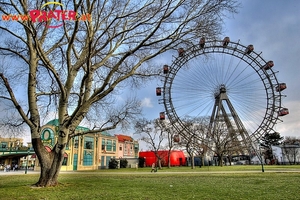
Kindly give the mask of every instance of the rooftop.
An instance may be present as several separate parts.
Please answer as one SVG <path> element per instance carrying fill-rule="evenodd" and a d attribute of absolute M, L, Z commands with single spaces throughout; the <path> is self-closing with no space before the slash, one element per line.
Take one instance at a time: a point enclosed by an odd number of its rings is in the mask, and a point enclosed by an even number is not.
<path fill-rule="evenodd" d="M 133 138 L 130 136 L 119 134 L 115 134 L 115 136 L 117 136 L 119 142 L 123 142 L 128 141 L 133 142 Z"/>

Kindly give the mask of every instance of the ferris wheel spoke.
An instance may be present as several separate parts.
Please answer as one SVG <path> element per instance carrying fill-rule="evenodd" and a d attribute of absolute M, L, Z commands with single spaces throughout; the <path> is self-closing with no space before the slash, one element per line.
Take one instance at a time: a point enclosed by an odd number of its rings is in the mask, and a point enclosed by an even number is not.
<path fill-rule="evenodd" d="M 224 46 L 222 41 L 208 41 L 203 47 L 193 46 L 185 52 L 186 56 L 180 57 L 176 59 L 170 68 L 170 72 L 166 76 L 164 86 L 163 100 L 167 115 L 173 123 L 181 122 L 178 126 L 185 126 L 181 120 L 187 116 L 192 117 L 213 117 L 213 110 L 217 107 L 221 105 L 220 112 L 227 120 L 227 126 L 229 120 L 234 126 L 242 128 L 252 136 L 256 138 L 261 136 L 265 131 L 273 128 L 278 118 L 275 114 L 280 110 L 281 98 L 280 92 L 276 93 L 273 89 L 279 84 L 272 69 L 266 67 L 269 63 L 248 47 L 242 45 L 238 43 L 230 43 Z M 238 138 L 246 138 L 242 134 Z M 222 105 L 217 103 L 222 101 Z"/>

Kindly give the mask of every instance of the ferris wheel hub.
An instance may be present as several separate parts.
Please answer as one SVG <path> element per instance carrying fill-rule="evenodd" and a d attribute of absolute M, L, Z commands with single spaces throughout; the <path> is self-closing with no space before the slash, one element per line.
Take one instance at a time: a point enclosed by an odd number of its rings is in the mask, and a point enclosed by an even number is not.
<path fill-rule="evenodd" d="M 245 46 L 237 42 L 231 42 L 228 36 L 222 40 L 205 41 L 205 38 L 201 38 L 200 43 L 187 48 L 179 48 L 177 57 L 170 66 L 166 64 L 163 67 L 164 86 L 156 88 L 156 96 L 162 96 L 161 102 L 164 104 L 165 111 L 160 113 L 160 119 L 165 119 L 165 112 L 168 118 L 177 131 L 182 135 L 194 134 L 187 129 L 184 119 L 185 116 L 209 116 L 214 120 L 207 110 L 211 111 L 215 108 L 209 106 L 208 101 L 218 103 L 217 107 L 222 115 L 220 115 L 224 121 L 230 134 L 243 137 L 243 140 L 249 137 L 254 140 L 259 138 L 264 134 L 271 131 L 276 123 L 279 117 L 288 112 L 282 112 L 281 97 L 281 93 L 286 87 L 286 83 L 279 83 L 273 70 L 274 63 L 271 61 L 266 62 L 260 55 L 254 51 L 254 45 Z M 234 104 L 240 104 L 240 106 L 235 106 L 239 112 L 234 109 L 230 102 Z M 251 131 L 250 136 L 245 135 L 249 130 Z M 188 75 L 187 77 L 180 76 L 181 74 Z M 238 121 L 232 125 L 231 121 Z M 238 117 L 232 119 L 232 116 L 240 116 Z M 255 74 L 259 76 L 258 80 L 255 76 Z M 225 115 L 227 111 L 232 113 Z M 220 104 L 223 100 L 225 105 Z M 247 128 L 244 127 L 243 121 Z M 181 130 L 185 130 L 184 134 Z M 190 71 L 190 73 L 184 73 Z"/>
<path fill-rule="evenodd" d="M 217 90 L 216 88 L 216 92 L 214 94 L 215 98 L 219 96 L 223 93 L 226 93 L 226 89 L 225 84 L 221 84 Z"/>

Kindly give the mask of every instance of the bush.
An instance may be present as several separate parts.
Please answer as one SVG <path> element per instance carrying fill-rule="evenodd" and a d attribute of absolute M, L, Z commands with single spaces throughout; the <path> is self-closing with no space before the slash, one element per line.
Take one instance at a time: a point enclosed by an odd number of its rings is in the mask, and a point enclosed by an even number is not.
<path fill-rule="evenodd" d="M 115 159 L 111 159 L 109 162 L 109 169 L 117 169 L 118 167 L 118 161 Z"/>
<path fill-rule="evenodd" d="M 120 168 L 126 168 L 128 163 L 127 159 L 120 159 Z"/>

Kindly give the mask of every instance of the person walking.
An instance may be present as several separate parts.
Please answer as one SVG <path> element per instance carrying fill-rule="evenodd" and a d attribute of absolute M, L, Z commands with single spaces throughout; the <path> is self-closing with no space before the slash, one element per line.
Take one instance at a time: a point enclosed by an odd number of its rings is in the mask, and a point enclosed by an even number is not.
<path fill-rule="evenodd" d="M 17 171 L 18 169 L 18 165 L 16 163 L 13 167 L 13 171 Z"/>
<path fill-rule="evenodd" d="M 6 167 L 6 172 L 9 172 L 11 168 L 10 164 L 7 164 Z"/>
<path fill-rule="evenodd" d="M 152 166 L 151 173 L 154 172 L 156 172 L 155 163 L 153 163 Z"/>

